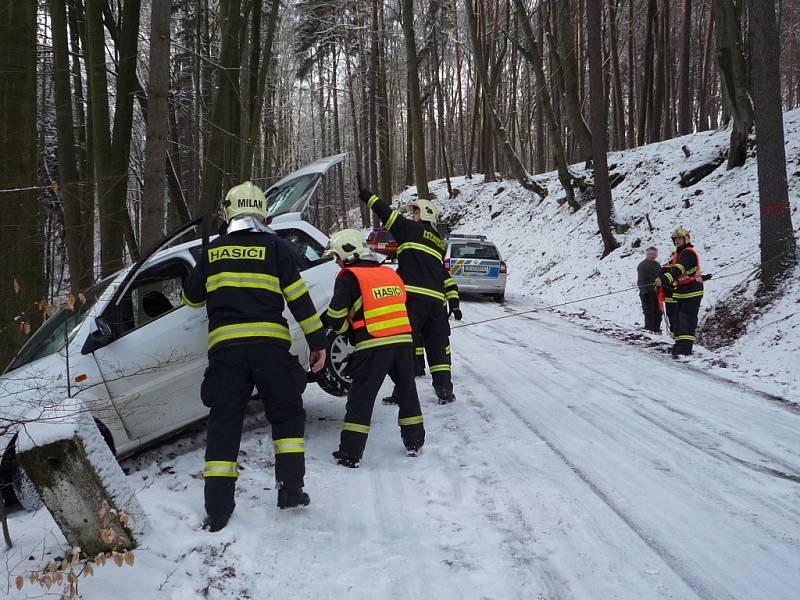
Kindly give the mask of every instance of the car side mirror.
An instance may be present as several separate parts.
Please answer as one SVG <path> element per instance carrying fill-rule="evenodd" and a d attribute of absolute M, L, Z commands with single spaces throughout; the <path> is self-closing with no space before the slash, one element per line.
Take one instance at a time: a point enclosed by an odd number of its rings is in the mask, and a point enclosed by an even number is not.
<path fill-rule="evenodd" d="M 89 354 L 111 343 L 115 338 L 113 331 L 109 323 L 99 316 L 95 321 L 97 329 L 90 334 L 85 343 L 81 351 L 83 355 Z"/>

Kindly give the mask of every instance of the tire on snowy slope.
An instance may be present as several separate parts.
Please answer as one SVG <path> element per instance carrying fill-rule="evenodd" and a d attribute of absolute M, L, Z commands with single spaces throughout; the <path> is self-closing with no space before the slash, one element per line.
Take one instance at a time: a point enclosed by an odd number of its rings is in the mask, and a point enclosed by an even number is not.
<path fill-rule="evenodd" d="M 0 469 L 0 488 L 8 487 L 19 504 L 25 511 L 33 512 L 42 507 L 43 502 L 34 485 L 16 458 L 16 437 L 14 437 L 5 452 Z M 103 438 L 113 453 L 115 453 L 115 446 L 111 432 L 103 423 L 96 419 L 94 420 Z"/>
<path fill-rule="evenodd" d="M 339 397 L 346 396 L 353 381 L 346 371 L 355 349 L 345 335 L 338 335 L 331 329 L 326 329 L 327 353 L 325 366 L 316 376 L 316 381 L 325 392 L 331 395 Z"/>

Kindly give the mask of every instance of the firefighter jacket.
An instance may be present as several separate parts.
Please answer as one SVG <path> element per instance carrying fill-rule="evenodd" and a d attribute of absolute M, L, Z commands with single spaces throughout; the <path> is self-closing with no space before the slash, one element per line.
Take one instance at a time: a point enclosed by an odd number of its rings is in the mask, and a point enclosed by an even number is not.
<path fill-rule="evenodd" d="M 412 345 L 411 327 L 405 304 L 406 300 L 406 291 L 402 281 L 395 271 L 372 261 L 358 260 L 342 269 L 336 280 L 332 300 L 325 316 L 326 325 L 341 335 L 349 330 L 357 352 L 383 346 L 403 344 Z"/>
<path fill-rule="evenodd" d="M 402 216 L 376 195 L 372 195 L 367 204 L 382 221 L 386 229 L 390 231 L 397 241 L 398 271 L 410 297 L 419 297 L 434 298 L 445 304 L 445 286 L 442 272 L 444 255 L 446 248 L 438 233 L 430 223 L 422 221 L 416 222 Z"/>
<path fill-rule="evenodd" d="M 672 287 L 672 298 L 676 301 L 684 300 L 690 298 L 703 297 L 704 289 L 699 255 L 692 244 L 686 244 L 677 248 L 672 255 L 670 264 L 666 266 L 661 279 Z"/>
<path fill-rule="evenodd" d="M 446 300 L 450 313 L 460 309 L 460 300 L 459 289 L 449 270 L 442 265 L 444 280 L 444 289 Z"/>
<path fill-rule="evenodd" d="M 317 313 L 305 283 L 301 277 L 290 246 L 276 235 L 264 232 L 240 231 L 220 236 L 209 244 L 195 267 L 185 279 L 182 296 L 183 302 L 194 309 L 206 305 L 209 321 L 209 351 L 231 344 L 266 341 L 290 348 L 291 343 L 290 331 L 283 313 L 286 302 L 305 336 L 312 351 L 325 348 L 326 342 L 320 318 Z"/>

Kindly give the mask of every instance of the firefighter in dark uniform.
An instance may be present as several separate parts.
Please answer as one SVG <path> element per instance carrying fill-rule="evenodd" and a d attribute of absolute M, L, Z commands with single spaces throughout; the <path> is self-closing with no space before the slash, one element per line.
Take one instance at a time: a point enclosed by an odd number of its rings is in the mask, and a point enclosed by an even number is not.
<path fill-rule="evenodd" d="M 310 367 L 315 372 L 324 366 L 326 342 L 321 322 L 295 261 L 291 247 L 265 225 L 266 202 L 263 192 L 248 181 L 229 190 L 224 204 L 227 232 L 204 247 L 202 255 L 184 283 L 183 302 L 194 309 L 206 305 L 209 319 L 209 363 L 201 388 L 201 400 L 210 408 L 204 471 L 206 520 L 204 526 L 216 532 L 226 525 L 235 507 L 234 495 L 239 448 L 245 410 L 255 386 L 264 404 L 266 416 L 272 429 L 279 508 L 289 508 L 309 504 L 310 498 L 303 490 L 305 469 L 304 450 L 305 413 L 301 396 L 306 384 L 305 374 L 296 357 L 289 353 L 291 338 L 287 321 L 282 315 L 286 302 L 304 334 L 310 349 Z"/>
<path fill-rule="evenodd" d="M 387 374 L 394 381 L 399 405 L 398 421 L 403 442 L 409 455 L 416 456 L 424 443 L 425 435 L 422 416 L 414 380 L 414 362 L 412 330 L 406 307 L 406 292 L 402 280 L 393 269 L 381 265 L 377 257 L 370 251 L 362 234 L 355 229 L 346 229 L 332 235 L 326 255 L 335 256 L 337 263 L 342 269 L 336 281 L 332 299 L 325 317 L 326 325 L 341 335 L 350 330 L 350 336 L 355 345 L 355 351 L 349 367 L 352 378 L 347 400 L 345 421 L 342 428 L 339 449 L 332 454 L 338 464 L 353 468 L 358 467 L 367 441 L 375 399 Z"/>
<path fill-rule="evenodd" d="M 681 226 L 672 233 L 672 239 L 676 249 L 672 256 L 669 267 L 655 282 L 657 287 L 668 284 L 672 287 L 672 297 L 675 301 L 675 306 L 670 317 L 670 328 L 675 341 L 672 350 L 672 355 L 676 357 L 680 355 L 691 355 L 695 338 L 699 310 L 704 292 L 704 287 L 699 255 L 690 241 L 690 232 Z"/>
<path fill-rule="evenodd" d="M 432 377 L 433 386 L 439 403 L 446 404 L 455 401 L 451 376 L 451 362 L 449 338 L 450 330 L 446 308 L 445 281 L 443 274 L 443 259 L 446 247 L 435 228 L 438 217 L 438 209 L 432 201 L 420 198 L 411 203 L 413 220 L 405 218 L 377 196 L 362 188 L 358 197 L 372 209 L 398 241 L 398 272 L 404 281 L 408 295 L 407 306 L 415 340 L 415 347 L 424 347 Z"/>
<path fill-rule="evenodd" d="M 451 314 L 458 322 L 462 319 L 462 314 L 460 308 L 460 298 L 459 289 L 448 269 L 442 266 L 444 281 L 444 289 L 446 300 L 448 307 L 448 318 Z M 424 346 L 420 345 L 415 347 L 416 371 L 416 376 L 425 376 L 425 353 Z M 396 403 L 393 396 L 383 400 L 386 403 Z M 450 344 L 446 349 L 448 356 L 450 353 Z"/>

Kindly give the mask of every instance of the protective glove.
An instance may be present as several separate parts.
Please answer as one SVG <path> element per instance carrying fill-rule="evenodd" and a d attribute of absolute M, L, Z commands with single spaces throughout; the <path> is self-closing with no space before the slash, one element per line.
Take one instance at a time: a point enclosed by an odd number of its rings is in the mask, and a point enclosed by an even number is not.
<path fill-rule="evenodd" d="M 451 315 L 455 318 L 456 321 L 461 321 L 462 319 L 462 313 L 460 309 L 458 308 L 454 308 L 456 309 L 451 309 L 448 316 Z"/>
<path fill-rule="evenodd" d="M 701 277 L 702 280 L 705 281 L 712 279 L 712 274 L 708 273 L 707 274 L 703 274 Z"/>
<path fill-rule="evenodd" d="M 360 200 L 366 204 L 374 194 L 369 190 L 365 188 L 360 189 L 360 190 L 358 195 Z"/>
<path fill-rule="evenodd" d="M 659 276 L 654 280 L 654 285 L 657 289 L 658 288 L 662 286 L 662 282 Z"/>

